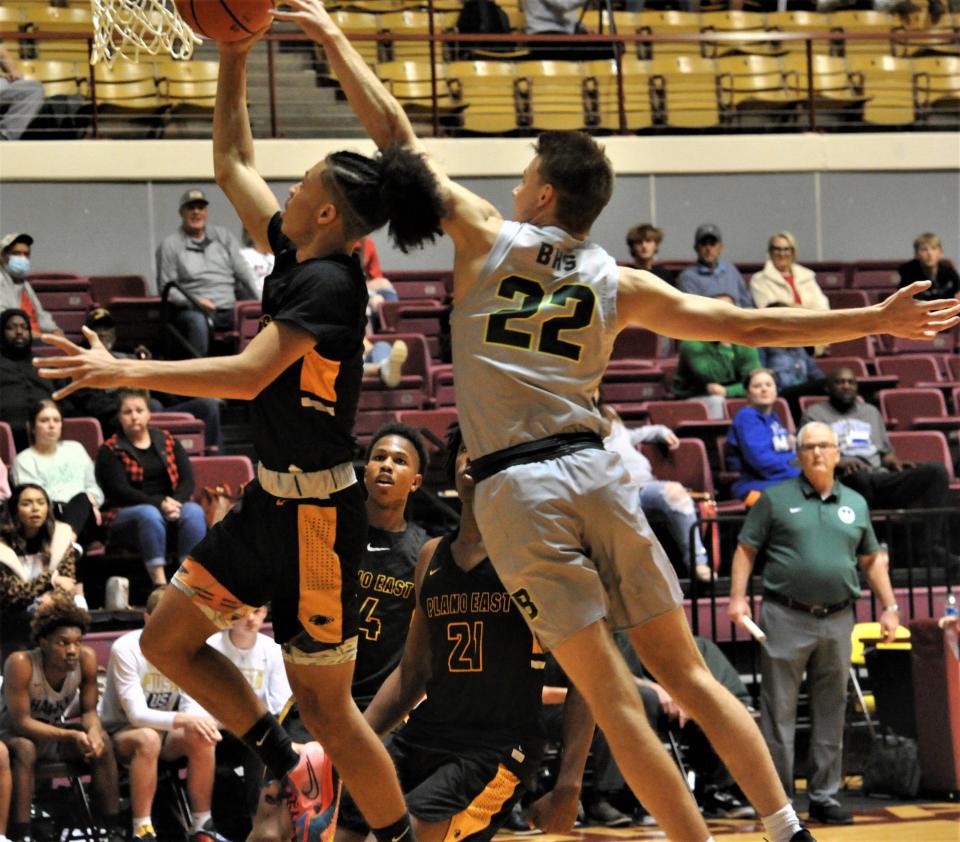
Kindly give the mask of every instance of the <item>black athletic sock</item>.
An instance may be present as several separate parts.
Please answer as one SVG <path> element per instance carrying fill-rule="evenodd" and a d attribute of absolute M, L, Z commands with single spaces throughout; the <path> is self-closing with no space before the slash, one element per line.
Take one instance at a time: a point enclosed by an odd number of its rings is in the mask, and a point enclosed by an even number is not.
<path fill-rule="evenodd" d="M 273 714 L 267 712 L 259 719 L 248 732 L 241 737 L 242 741 L 255 753 L 278 780 L 282 780 L 299 762 L 299 755 L 293 750 L 290 737 Z"/>
<path fill-rule="evenodd" d="M 392 824 L 381 828 L 370 828 L 377 842 L 412 842 L 416 842 L 416 838 L 412 827 L 409 813 L 405 813 L 401 818 Z"/>

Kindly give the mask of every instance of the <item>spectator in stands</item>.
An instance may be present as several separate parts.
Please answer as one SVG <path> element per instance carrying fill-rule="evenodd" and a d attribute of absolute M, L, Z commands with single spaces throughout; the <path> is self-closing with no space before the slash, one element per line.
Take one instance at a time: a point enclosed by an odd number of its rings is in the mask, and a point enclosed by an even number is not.
<path fill-rule="evenodd" d="M 15 64 L 4 47 L 0 44 L 0 140 L 19 140 L 43 106 L 44 92 L 42 83 L 36 80 L 26 80 L 19 74 Z"/>
<path fill-rule="evenodd" d="M 14 487 L 0 526 L 0 606 L 4 613 L 18 614 L 32 611 L 49 600 L 48 593 L 61 591 L 77 599 L 79 606 L 86 608 L 82 587 L 77 581 L 76 572 L 77 550 L 68 539 L 69 527 L 55 520 L 51 503 L 46 491 L 39 485 L 28 483 Z M 52 550 L 54 544 L 61 548 L 56 555 Z"/>
<path fill-rule="evenodd" d="M 761 727 L 787 794 L 794 791 L 794 738 L 798 696 L 803 673 L 807 672 L 812 724 L 809 755 L 808 790 L 811 820 L 834 824 L 851 824 L 852 816 L 835 800 L 841 784 L 841 762 L 854 611 L 850 610 L 860 595 L 858 563 L 883 609 L 879 620 L 886 641 L 894 638 L 899 612 L 888 575 L 886 558 L 874 534 L 867 504 L 861 495 L 833 479 L 840 458 L 836 435 L 827 424 L 811 423 L 802 427 L 797 438 L 801 475 L 766 489 L 747 515 L 733 560 L 729 617 L 736 624 L 751 614 L 746 591 L 757 552 L 765 550 L 764 585 L 760 624 L 768 637 L 761 649 Z"/>
<path fill-rule="evenodd" d="M 152 412 L 171 411 L 187 412 L 204 422 L 204 445 L 209 450 L 223 451 L 220 403 L 217 399 L 200 397 L 186 398 L 155 392 L 149 399 L 149 406 Z M 98 419 L 104 432 L 108 436 L 117 431 L 117 420 L 119 405 L 119 389 L 85 389 L 74 394 L 74 401 L 82 412 Z M 107 350 L 121 358 L 151 359 L 153 355 L 145 345 L 136 346 L 131 355 L 114 350 L 117 336 L 114 319 L 108 308 L 96 307 L 87 314 L 85 326 L 95 331 Z"/>
<path fill-rule="evenodd" d="M 365 278 L 369 297 L 368 310 L 368 317 L 377 313 L 380 304 L 386 301 L 398 301 L 398 295 L 392 283 L 384 275 L 375 244 L 372 238 L 368 237 L 359 240 L 354 250 L 359 256 Z"/>
<path fill-rule="evenodd" d="M 96 463 L 97 477 L 106 495 L 105 524 L 109 525 L 109 539 L 111 543 L 130 545 L 138 550 L 153 584 L 166 584 L 165 567 L 169 541 L 175 545 L 177 562 L 182 562 L 207 531 L 202 508 L 190 499 L 195 486 L 193 473 L 189 458 L 177 440 L 169 432 L 149 428 L 150 413 L 147 391 L 124 389 L 120 391 L 119 421 L 122 430 L 107 439 L 101 447 Z"/>
<path fill-rule="evenodd" d="M 271 252 L 264 252 L 260 250 L 246 228 L 243 227 L 241 237 L 242 246 L 240 253 L 248 263 L 254 274 L 256 298 L 261 301 L 265 279 L 273 270 L 275 262 L 275 255 Z"/>
<path fill-rule="evenodd" d="M 943 248 L 939 237 L 933 233 L 927 232 L 919 235 L 914 241 L 914 259 L 899 267 L 900 288 L 921 280 L 929 280 L 933 283 L 928 289 L 918 294 L 918 298 L 924 300 L 933 300 L 945 297 L 955 297 L 960 291 L 960 275 L 948 260 L 944 259 Z"/>
<path fill-rule="evenodd" d="M 96 481 L 94 463 L 81 442 L 62 439 L 63 418 L 58 405 L 51 399 L 43 399 L 37 403 L 31 413 L 30 427 L 33 445 L 17 454 L 13 468 L 12 477 L 14 484 L 35 483 L 45 489 L 51 501 L 54 517 L 69 527 L 69 543 L 76 542 L 81 535 L 89 542 L 93 528 L 101 524 L 100 509 L 104 501 L 104 494 Z M 55 558 L 59 548 L 54 545 L 52 551 Z"/>
<path fill-rule="evenodd" d="M 776 304 L 801 307 L 814 310 L 830 310 L 829 301 L 817 283 L 814 272 L 797 262 L 798 246 L 793 233 L 782 231 L 772 235 L 768 242 L 768 257 L 763 268 L 751 277 L 749 290 L 756 308 L 762 308 Z M 815 353 L 820 356 L 827 346 L 818 346 Z"/>
<path fill-rule="evenodd" d="M 0 419 L 9 424 L 18 452 L 29 446 L 28 427 L 31 409 L 42 399 L 49 399 L 57 385 L 40 377 L 32 362 L 32 334 L 28 313 L 21 309 L 11 308 L 0 313 L 0 396 Z"/>
<path fill-rule="evenodd" d="M 641 507 L 648 519 L 662 518 L 680 553 L 680 568 L 689 575 L 691 554 L 690 536 L 693 531 L 694 574 L 700 581 L 707 582 L 713 578 L 712 570 L 698 530 L 693 529 L 697 521 L 695 504 L 689 493 L 679 482 L 657 480 L 653 475 L 650 463 L 637 447 L 644 442 L 662 443 L 672 450 L 679 447 L 680 441 L 667 426 L 650 424 L 628 429 L 614 408 L 600 400 L 597 394 L 597 407 L 610 423 L 610 430 L 604 441 L 604 448 L 619 453 L 632 480 L 639 485 Z"/>
<path fill-rule="evenodd" d="M 18 308 L 27 313 L 32 333 L 38 336 L 42 332 L 62 334 L 63 332 L 43 305 L 32 286 L 26 278 L 31 268 L 30 261 L 33 239 L 30 235 L 21 233 L 10 233 L 0 239 L 0 310 Z"/>
<path fill-rule="evenodd" d="M 626 236 L 626 242 L 636 268 L 649 271 L 668 283 L 675 284 L 675 277 L 674 273 L 662 267 L 655 266 L 654 262 L 663 238 L 662 230 L 649 223 L 643 223 L 630 228 Z"/>
<path fill-rule="evenodd" d="M 201 357 L 208 354 L 210 342 L 209 317 L 215 330 L 228 330 L 235 327 L 234 305 L 238 299 L 258 299 L 256 278 L 249 264 L 240 253 L 240 244 L 236 237 L 225 228 L 207 224 L 209 203 L 203 191 L 191 188 L 182 195 L 180 202 L 181 227 L 163 241 L 157 251 L 157 283 L 161 293 L 168 283 L 175 281 L 196 300 L 201 309 L 196 309 L 178 289 L 172 287 L 168 299 L 176 309 L 173 322 Z"/>
<path fill-rule="evenodd" d="M 811 404 L 803 415 L 803 422 L 818 421 L 829 425 L 837 435 L 840 452 L 837 472 L 844 484 L 862 494 L 870 508 L 886 509 L 905 508 L 930 508 L 944 505 L 949 481 L 945 465 L 933 462 L 917 465 L 899 460 L 887 434 L 885 423 L 878 409 L 871 404 L 858 399 L 858 384 L 856 376 L 849 367 L 841 367 L 830 372 L 827 378 L 828 401 Z"/>
<path fill-rule="evenodd" d="M 829 310 L 829 301 L 817 283 L 814 272 L 797 262 L 798 247 L 794 235 L 782 230 L 772 235 L 768 242 L 768 257 L 763 268 L 752 276 L 749 289 L 756 307 L 761 308 L 776 303 L 816 310 Z"/>
<path fill-rule="evenodd" d="M 743 383 L 750 372 L 761 365 L 759 355 L 755 348 L 714 341 L 703 341 L 683 340 L 678 345 L 678 366 L 672 382 L 671 389 L 674 396 L 681 399 L 698 401 L 706 404 L 710 418 L 719 419 L 725 417 L 725 401 L 727 397 L 739 397 L 745 394 Z M 717 294 L 715 298 L 733 303 L 732 299 L 727 294 Z"/>
<path fill-rule="evenodd" d="M 942 507 L 946 504 L 949 476 L 945 465 L 936 461 L 917 465 L 899 460 L 888 435 L 882 415 L 875 406 L 858 399 L 858 385 L 855 373 L 847 366 L 830 371 L 827 377 L 827 401 L 812 404 L 803 415 L 802 422 L 817 421 L 830 425 L 838 438 L 840 457 L 837 470 L 841 481 L 864 497 L 871 509 L 909 509 Z M 940 563 L 958 566 L 960 558 L 947 552 L 943 543 L 934 536 L 929 552 Z M 918 547 L 925 547 L 923 524 L 914 521 Z M 936 533 L 947 527 L 944 523 L 937 526 Z"/>
<path fill-rule="evenodd" d="M 94 650 L 82 644 L 82 639 L 89 627 L 90 615 L 75 605 L 66 594 L 36 613 L 30 628 L 37 648 L 11 653 L 4 666 L 2 705 L 0 709 L 0 738 L 6 743 L 11 755 L 15 797 L 9 831 L 11 840 L 31 839 L 30 819 L 37 762 L 84 760 L 89 766 L 103 826 L 100 836 L 110 842 L 122 842 L 126 839 L 119 813 L 118 774 L 112 744 L 97 714 L 97 662 Z M 80 722 L 65 722 L 65 715 L 79 701 Z"/>
<path fill-rule="evenodd" d="M 239 668 L 259 699 L 272 714 L 280 715 L 292 694 L 283 663 L 281 648 L 272 638 L 260 632 L 267 614 L 267 606 L 262 606 L 234 623 L 230 628 L 217 633 L 207 640 L 210 646 L 220 652 Z M 250 831 L 252 817 L 256 810 L 264 768 L 262 762 L 238 737 L 228 731 L 221 731 L 223 739 L 216 745 L 216 766 L 227 774 L 218 777 L 212 803 L 216 826 L 231 839 L 246 838 Z"/>
<path fill-rule="evenodd" d="M 643 666 L 625 633 L 617 631 L 614 635 L 617 644 L 634 676 L 650 724 L 660 734 L 674 733 L 683 749 L 684 760 L 696 776 L 695 795 L 705 816 L 719 818 L 754 818 L 756 813 L 746 800 L 727 769 L 715 752 L 701 729 L 672 697 L 664 687 L 656 682 Z M 693 641 L 700 652 L 711 674 L 737 698 L 747 709 L 752 711 L 751 699 L 736 669 L 714 642 L 695 635 Z"/>
<path fill-rule="evenodd" d="M 762 365 L 772 371 L 779 395 L 787 401 L 793 420 L 798 422 L 802 413 L 798 399 L 803 396 L 824 394 L 826 384 L 825 376 L 807 349 L 800 347 L 767 347 L 758 349 Z M 770 307 L 781 307 L 786 305 L 777 302 L 766 305 Z"/>
<path fill-rule="evenodd" d="M 187 789 L 192 815 L 191 841 L 196 842 L 226 842 L 213 828 L 211 808 L 215 768 L 215 748 L 221 739 L 221 733 L 215 720 L 143 657 L 140 645 L 141 629 L 121 635 L 113 644 L 107 669 L 101 712 L 104 726 L 112 737 L 118 759 L 129 767 L 131 808 L 134 842 L 157 842 L 152 819 L 152 808 L 157 782 L 157 765 L 159 760 L 170 761 L 187 757 Z M 164 587 L 151 591 L 147 600 L 144 621 L 145 626 L 160 600 Z"/>
<path fill-rule="evenodd" d="M 568 35 L 586 34 L 590 31 L 583 22 L 586 0 L 525 0 L 525 32 L 531 35 Z M 583 60 L 597 58 L 611 58 L 613 54 L 611 46 L 604 44 L 582 44 L 566 41 L 545 41 L 530 45 L 533 57 L 543 60 Z"/>
<path fill-rule="evenodd" d="M 774 407 L 777 396 L 777 389 L 772 370 L 757 367 L 744 380 L 748 404 L 739 410 L 731 423 L 726 444 L 726 459 L 728 470 L 740 473 L 731 488 L 733 494 L 752 506 L 764 488 L 799 475 L 800 471 L 795 465 L 795 443 L 793 435 L 786 429 Z"/>
<path fill-rule="evenodd" d="M 684 269 L 679 275 L 676 285 L 681 291 L 711 298 L 726 296 L 739 307 L 748 308 L 754 307 L 753 300 L 740 273 L 734 265 L 720 259 L 724 246 L 720 229 L 715 223 L 703 223 L 695 231 L 694 247 L 698 258 L 696 263 Z"/>

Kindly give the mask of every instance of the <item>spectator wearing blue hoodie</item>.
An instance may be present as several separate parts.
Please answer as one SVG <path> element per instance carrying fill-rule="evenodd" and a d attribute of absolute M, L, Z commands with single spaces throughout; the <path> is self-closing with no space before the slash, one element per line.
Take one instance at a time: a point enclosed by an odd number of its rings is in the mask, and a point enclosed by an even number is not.
<path fill-rule="evenodd" d="M 773 407 L 778 393 L 773 371 L 766 368 L 757 368 L 750 372 L 745 381 L 744 385 L 749 404 L 741 409 L 732 421 L 727 440 L 726 460 L 728 469 L 740 474 L 731 487 L 733 494 L 751 505 L 764 488 L 799 475 L 801 471 L 794 465 L 795 453 L 794 437 L 785 427 Z"/>

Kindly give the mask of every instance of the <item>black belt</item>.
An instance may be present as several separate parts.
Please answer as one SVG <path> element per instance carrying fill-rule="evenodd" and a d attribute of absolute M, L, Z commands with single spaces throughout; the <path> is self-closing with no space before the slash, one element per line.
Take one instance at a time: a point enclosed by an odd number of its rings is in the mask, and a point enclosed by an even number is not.
<path fill-rule="evenodd" d="M 507 468 L 515 465 L 546 461 L 586 449 L 603 449 L 602 439 L 594 433 L 579 432 L 560 434 L 520 444 L 491 453 L 471 461 L 469 473 L 475 482 L 479 482 Z"/>
<path fill-rule="evenodd" d="M 766 588 L 763 592 L 763 597 L 791 609 L 797 610 L 818 617 L 825 617 L 846 609 L 854 603 L 854 598 L 849 598 L 841 602 L 828 605 L 809 605 L 798 601 Z"/>

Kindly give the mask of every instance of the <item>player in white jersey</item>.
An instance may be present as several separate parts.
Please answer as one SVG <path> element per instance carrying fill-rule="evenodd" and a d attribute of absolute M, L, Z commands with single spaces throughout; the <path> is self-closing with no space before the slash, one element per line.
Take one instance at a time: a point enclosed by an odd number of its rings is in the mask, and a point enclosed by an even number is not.
<path fill-rule="evenodd" d="M 187 790 L 192 813 L 191 842 L 219 842 L 223 839 L 212 826 L 211 809 L 215 764 L 215 747 L 221 737 L 216 721 L 147 660 L 140 647 L 141 629 L 123 635 L 114 642 L 107 669 L 106 687 L 101 704 L 101 717 L 105 727 L 112 736 L 118 759 L 129 767 L 133 839 L 139 842 L 155 842 L 157 836 L 152 824 L 151 809 L 156 790 L 158 760 L 173 760 L 187 756 Z M 145 624 L 159 602 L 165 587 L 151 591 L 146 605 Z"/>
<path fill-rule="evenodd" d="M 830 312 L 749 310 L 677 291 L 647 271 L 615 267 L 613 259 L 587 240 L 591 226 L 612 195 L 613 171 L 600 146 L 579 132 L 547 132 L 539 138 L 535 155 L 514 192 L 514 222 L 505 222 L 490 203 L 456 184 L 431 162 L 443 213 L 442 227 L 455 243 L 453 345 L 458 408 L 476 480 L 476 516 L 494 567 L 538 634 L 588 701 L 631 788 L 671 839 L 702 842 L 710 835 L 684 782 L 649 728 L 631 677 L 613 642 L 609 624 L 626 628 L 642 662 L 705 732 L 762 817 L 772 842 L 809 840 L 783 790 L 757 727 L 742 705 L 712 678 L 697 650 L 684 615 L 677 583 L 639 509 L 638 496 L 618 456 L 602 451 L 603 423 L 592 401 L 618 330 L 636 324 L 679 339 L 715 340 L 748 345 L 800 346 L 832 343 L 878 332 L 923 339 L 958 323 L 959 301 L 921 302 L 912 297 L 930 284 L 913 284 L 873 307 Z M 379 149 L 400 145 L 425 153 L 404 111 L 346 39 L 318 0 L 289 0 L 290 10 L 274 11 L 275 18 L 295 22 L 321 46 L 350 103 Z"/>
<path fill-rule="evenodd" d="M 74 604 L 72 596 L 61 593 L 36 614 L 30 628 L 37 648 L 12 653 L 5 662 L 2 701 L 0 705 L 0 738 L 9 746 L 14 785 L 14 799 L 8 831 L 11 841 L 30 837 L 30 818 L 35 779 L 34 771 L 37 761 L 64 760 L 83 760 L 89 764 L 94 788 L 109 842 L 121 842 L 126 838 L 120 825 L 117 767 L 111 742 L 97 714 L 97 663 L 94 651 L 80 642 L 89 625 L 89 615 Z M 80 715 L 80 724 L 64 722 L 66 713 L 78 703 Z"/>

